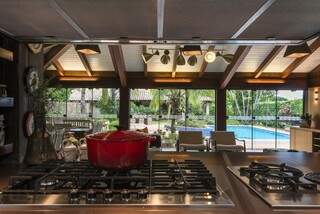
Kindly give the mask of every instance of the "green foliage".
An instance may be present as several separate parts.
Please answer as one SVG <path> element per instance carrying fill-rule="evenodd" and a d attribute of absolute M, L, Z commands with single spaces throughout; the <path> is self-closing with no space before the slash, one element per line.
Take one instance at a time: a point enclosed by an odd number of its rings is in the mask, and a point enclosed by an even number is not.
<path fill-rule="evenodd" d="M 69 98 L 71 93 L 71 89 L 63 88 L 47 88 L 46 91 L 47 96 L 51 101 L 56 102 L 66 102 Z"/>
<path fill-rule="evenodd" d="M 115 98 L 116 98 L 116 89 L 102 89 L 102 95 L 100 99 L 97 104 L 97 106 L 102 114 L 113 114 L 118 112 L 118 103 Z"/>

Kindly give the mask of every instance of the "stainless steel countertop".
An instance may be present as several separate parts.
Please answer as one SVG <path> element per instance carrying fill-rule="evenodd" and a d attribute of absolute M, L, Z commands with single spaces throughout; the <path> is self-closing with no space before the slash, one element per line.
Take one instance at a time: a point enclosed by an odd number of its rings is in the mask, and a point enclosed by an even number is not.
<path fill-rule="evenodd" d="M 16 207 L 12 206 L 2 206 L 0 213 L 26 213 L 34 211 L 50 211 L 60 213 L 110 213 L 115 213 L 119 214 L 126 213 L 156 213 L 177 214 L 181 213 L 186 214 L 198 212 L 198 214 L 219 213 L 228 213 L 237 214 L 243 213 L 247 214 L 252 213 L 259 213 L 263 214 L 272 213 L 319 213 L 320 209 L 272 209 L 251 190 L 244 185 L 227 170 L 227 166 L 246 165 L 252 161 L 275 162 L 285 162 L 293 166 L 303 166 L 315 171 L 320 171 L 320 154 L 292 153 L 281 152 L 273 153 L 215 153 L 197 152 L 191 153 L 153 152 L 149 155 L 154 159 L 168 159 L 172 158 L 179 159 L 198 159 L 202 160 L 210 171 L 216 178 L 220 186 L 231 198 L 235 204 L 235 207 L 225 208 L 191 207 L 172 207 L 168 206 L 154 207 L 130 207 L 126 206 L 120 207 L 98 207 L 92 206 L 88 207 L 52 206 L 49 207 L 23 206 Z M 5 181 L 5 175 L 8 179 L 10 175 L 8 171 L 8 175 L 2 170 L 1 175 L 1 181 Z"/>

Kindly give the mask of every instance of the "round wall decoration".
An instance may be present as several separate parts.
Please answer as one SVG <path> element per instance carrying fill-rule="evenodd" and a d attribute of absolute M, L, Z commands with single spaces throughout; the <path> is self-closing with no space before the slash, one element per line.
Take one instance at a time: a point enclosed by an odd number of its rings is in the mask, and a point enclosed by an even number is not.
<path fill-rule="evenodd" d="M 29 111 L 25 113 L 24 120 L 24 132 L 26 137 L 29 137 L 34 133 L 35 129 L 34 115 L 33 112 Z"/>
<path fill-rule="evenodd" d="M 35 91 L 39 88 L 39 77 L 37 69 L 33 68 L 35 67 L 30 67 L 27 71 L 26 78 L 26 82 L 27 90 L 29 93 L 33 93 Z"/>
<path fill-rule="evenodd" d="M 39 43 L 31 43 L 27 44 L 27 45 L 29 49 L 30 49 L 32 53 L 37 54 L 41 52 L 43 48 L 43 44 Z"/>

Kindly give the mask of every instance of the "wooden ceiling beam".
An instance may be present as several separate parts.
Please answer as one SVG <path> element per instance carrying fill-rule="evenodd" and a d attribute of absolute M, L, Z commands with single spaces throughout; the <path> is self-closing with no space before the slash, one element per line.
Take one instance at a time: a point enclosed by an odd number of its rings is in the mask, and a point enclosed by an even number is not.
<path fill-rule="evenodd" d="M 56 60 L 52 62 L 53 66 L 55 67 L 58 74 L 58 76 L 66 76 L 64 74 L 64 70 L 61 64 L 58 60 Z"/>
<path fill-rule="evenodd" d="M 303 57 L 297 58 L 282 72 L 282 74 L 281 78 L 286 78 L 300 65 L 309 58 L 312 54 L 314 52 L 320 47 L 320 37 L 318 37 L 310 46 L 311 54 L 308 55 Z"/>
<path fill-rule="evenodd" d="M 263 72 L 274 59 L 281 51 L 284 47 L 285 46 L 275 46 L 263 61 L 259 66 L 254 72 L 254 78 L 259 78 Z"/>
<path fill-rule="evenodd" d="M 127 87 L 127 77 L 125 65 L 122 49 L 120 45 L 109 45 L 109 50 L 112 60 L 114 67 L 114 68 L 120 79 L 121 86 L 125 88 Z"/>
<path fill-rule="evenodd" d="M 45 54 L 44 59 L 44 70 L 45 70 L 51 65 L 53 61 L 57 61 L 71 46 L 71 44 L 66 44 L 62 45 L 58 45 L 52 48 Z"/>
<path fill-rule="evenodd" d="M 175 46 L 175 49 L 173 58 L 173 62 L 172 75 L 171 77 L 174 78 L 176 77 L 177 59 L 177 58 L 179 54 L 179 50 L 180 46 Z"/>
<path fill-rule="evenodd" d="M 85 68 L 87 75 L 87 76 L 91 77 L 92 75 L 92 70 L 87 58 L 85 54 L 82 53 L 77 51 L 77 53 L 82 63 Z"/>
<path fill-rule="evenodd" d="M 233 61 L 227 66 L 222 79 L 220 83 L 220 89 L 225 89 L 228 84 L 229 83 L 236 72 L 238 68 L 241 64 L 249 52 L 252 46 L 239 46 L 234 55 Z"/>
<path fill-rule="evenodd" d="M 199 71 L 199 77 L 202 77 L 205 71 L 208 64 L 203 58 L 203 62 Z M 208 51 L 213 51 L 215 46 L 209 46 L 208 49 Z M 203 57 L 204 59 L 204 54 Z"/>

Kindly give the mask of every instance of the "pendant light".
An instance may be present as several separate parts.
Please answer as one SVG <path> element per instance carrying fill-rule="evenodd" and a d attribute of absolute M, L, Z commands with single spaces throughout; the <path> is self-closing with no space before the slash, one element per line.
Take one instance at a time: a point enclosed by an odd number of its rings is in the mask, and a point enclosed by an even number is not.
<path fill-rule="evenodd" d="M 216 57 L 216 54 L 212 51 L 208 51 L 204 56 L 204 60 L 208 63 L 213 63 L 211 62 L 215 61 Z"/>
<path fill-rule="evenodd" d="M 159 55 L 159 51 L 158 50 L 153 53 L 149 53 L 145 52 L 142 54 L 142 58 L 144 62 L 144 63 L 148 63 L 149 60 L 155 55 Z"/>
<path fill-rule="evenodd" d="M 182 54 L 181 48 L 179 51 L 179 55 L 177 57 L 176 61 L 177 65 L 181 65 L 179 66 L 184 65 L 186 64 L 186 62 Z"/>
<path fill-rule="evenodd" d="M 190 66 L 195 66 L 195 65 L 197 62 L 197 58 L 194 54 L 193 56 L 190 56 L 188 60 L 189 61 L 187 61 Z"/>
<path fill-rule="evenodd" d="M 164 50 L 164 55 L 162 56 L 160 60 L 162 64 L 168 64 L 170 62 L 170 58 L 169 53 L 171 53 L 167 50 Z"/>

